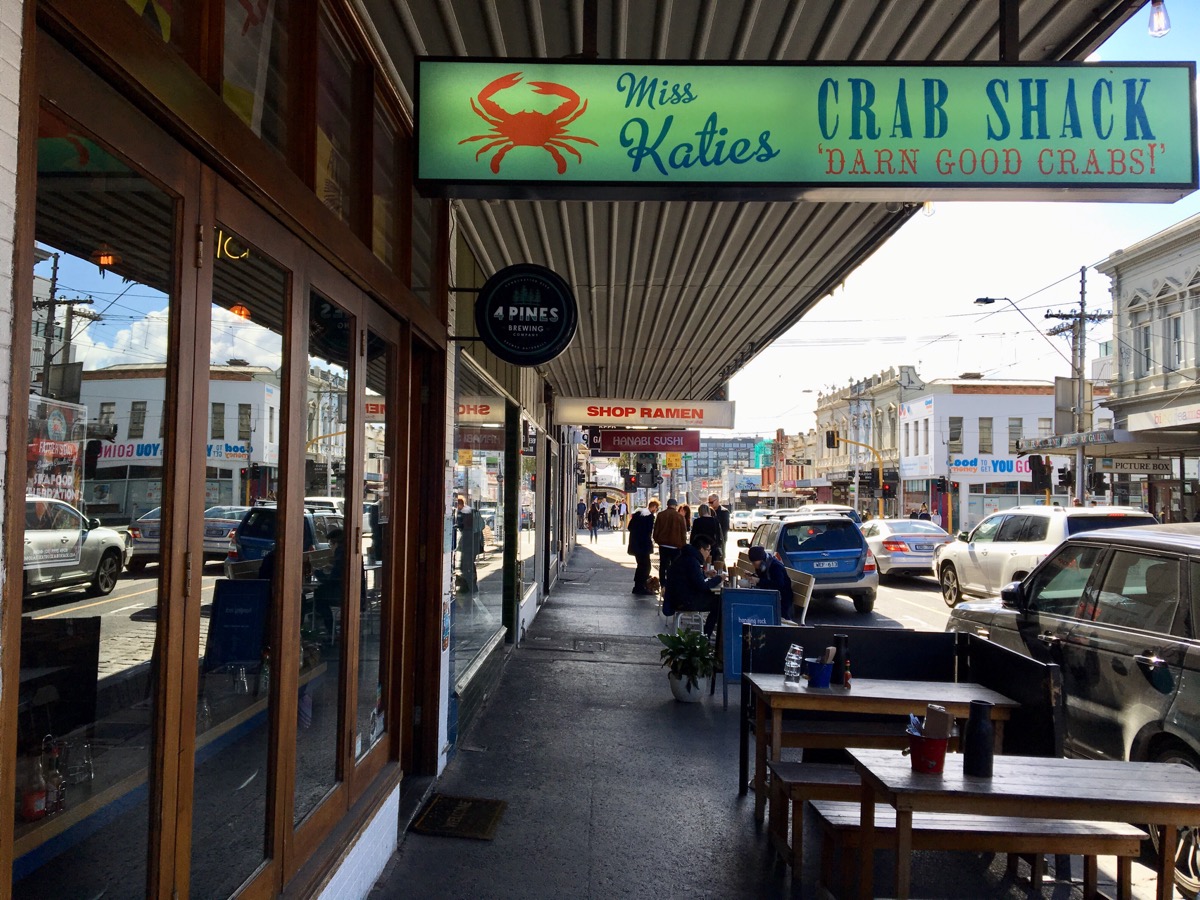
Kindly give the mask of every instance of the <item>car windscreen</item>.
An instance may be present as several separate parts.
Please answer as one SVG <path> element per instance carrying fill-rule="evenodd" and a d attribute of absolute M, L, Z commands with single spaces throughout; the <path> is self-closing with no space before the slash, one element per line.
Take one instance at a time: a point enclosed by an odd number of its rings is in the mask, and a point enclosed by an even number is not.
<path fill-rule="evenodd" d="M 853 522 L 848 520 L 825 522 L 799 522 L 786 524 L 781 539 L 781 549 L 785 552 L 807 552 L 837 550 L 861 549 L 863 541 L 861 533 Z"/>
<path fill-rule="evenodd" d="M 1067 517 L 1067 534 L 1072 535 L 1087 531 L 1104 529 L 1157 524 L 1155 518 L 1147 514 L 1103 514 L 1099 515 L 1079 515 Z"/>

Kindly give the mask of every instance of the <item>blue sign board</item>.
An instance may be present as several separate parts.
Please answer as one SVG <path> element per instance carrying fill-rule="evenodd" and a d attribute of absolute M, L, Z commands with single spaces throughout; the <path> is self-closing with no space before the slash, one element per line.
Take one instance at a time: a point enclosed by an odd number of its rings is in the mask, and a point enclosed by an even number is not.
<path fill-rule="evenodd" d="M 725 684 L 740 682 L 742 670 L 742 624 L 779 626 L 781 622 L 779 591 L 741 588 L 724 588 L 722 592 L 722 604 L 723 680 Z"/>

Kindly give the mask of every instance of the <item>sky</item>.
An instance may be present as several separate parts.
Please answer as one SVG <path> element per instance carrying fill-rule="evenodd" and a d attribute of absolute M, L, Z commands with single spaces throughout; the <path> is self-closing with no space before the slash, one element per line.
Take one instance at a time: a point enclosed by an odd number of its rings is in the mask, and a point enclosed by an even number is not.
<path fill-rule="evenodd" d="M 1007 302 L 981 308 L 972 302 L 978 297 L 1009 298 L 1043 331 L 1059 323 L 1043 319 L 1047 310 L 1078 310 L 1081 269 L 1200 212 L 1200 191 L 1172 204 L 936 202 L 931 216 L 918 213 L 839 288 L 730 380 L 730 399 L 736 403 L 736 433 L 772 435 L 777 427 L 796 435 L 814 426 L 817 395 L 900 365 L 914 365 L 923 381 L 981 371 L 986 378 L 1050 379 L 1071 374 L 1069 336 L 1046 339 Z M 1147 5 L 1091 57 L 1099 61 L 1195 61 L 1200 44 L 1200 3 L 1166 0 L 1173 30 L 1161 39 L 1149 36 Z M 1086 272 L 1087 310 L 1112 311 L 1109 279 L 1090 268 Z M 1099 344 L 1112 336 L 1111 325 L 1099 324 L 1088 329 L 1089 360 L 1099 356 Z"/>

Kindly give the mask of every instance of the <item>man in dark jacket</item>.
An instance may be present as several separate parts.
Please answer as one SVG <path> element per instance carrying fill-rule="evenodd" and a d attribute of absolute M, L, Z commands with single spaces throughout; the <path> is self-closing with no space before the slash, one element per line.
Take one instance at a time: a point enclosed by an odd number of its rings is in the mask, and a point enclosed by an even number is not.
<path fill-rule="evenodd" d="M 660 502 L 656 499 L 651 499 L 645 508 L 639 508 L 630 516 L 628 528 L 629 534 L 628 553 L 635 557 L 636 564 L 632 594 L 642 596 L 653 596 L 655 592 L 648 589 L 647 584 L 651 569 L 651 558 L 653 551 L 653 541 L 652 536 L 655 518 Z"/>
<path fill-rule="evenodd" d="M 782 562 L 772 556 L 761 546 L 751 546 L 748 551 L 748 558 L 759 577 L 756 587 L 760 589 L 779 591 L 781 615 L 783 619 L 791 619 L 793 612 L 793 593 L 790 579 Z"/>
<path fill-rule="evenodd" d="M 708 498 L 707 502 L 709 507 L 717 521 L 721 531 L 722 547 L 727 541 L 731 523 L 731 515 L 729 509 L 721 505 L 717 494 L 713 493 Z"/>
<path fill-rule="evenodd" d="M 703 611 L 708 613 L 704 627 L 704 633 L 711 636 L 715 628 L 720 608 L 720 596 L 712 591 L 723 581 L 721 574 L 705 577 L 705 571 L 709 564 L 711 544 L 707 537 L 701 536 L 694 538 L 691 544 L 684 547 L 667 572 L 663 608 L 664 614 L 671 615 L 680 611 Z"/>

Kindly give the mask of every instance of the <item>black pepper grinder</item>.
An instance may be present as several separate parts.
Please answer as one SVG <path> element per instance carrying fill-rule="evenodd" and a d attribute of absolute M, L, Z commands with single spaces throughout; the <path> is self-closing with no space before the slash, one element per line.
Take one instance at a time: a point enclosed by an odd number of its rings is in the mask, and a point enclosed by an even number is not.
<path fill-rule="evenodd" d="M 970 706 L 963 751 L 963 770 L 965 775 L 978 777 L 989 778 L 993 776 L 994 734 L 994 726 L 991 719 L 992 703 L 988 701 L 972 700 Z"/>
<path fill-rule="evenodd" d="M 848 639 L 847 634 L 834 634 L 833 638 L 835 649 L 833 672 L 831 683 L 835 685 L 843 685 L 847 663 Z"/>

